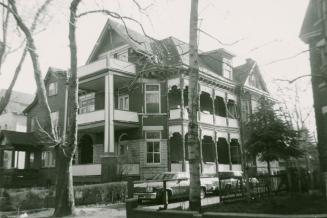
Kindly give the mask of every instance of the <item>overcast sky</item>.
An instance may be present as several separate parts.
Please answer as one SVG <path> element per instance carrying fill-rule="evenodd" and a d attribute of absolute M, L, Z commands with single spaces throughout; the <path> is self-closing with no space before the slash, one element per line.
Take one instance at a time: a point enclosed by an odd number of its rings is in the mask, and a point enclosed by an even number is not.
<path fill-rule="evenodd" d="M 239 65 L 248 57 L 255 59 L 258 63 L 272 94 L 278 95 L 277 86 L 293 88 L 282 82 L 275 83 L 274 79 L 292 79 L 300 75 L 310 73 L 308 53 L 303 53 L 295 58 L 271 64 L 268 64 L 274 61 L 295 55 L 308 48 L 298 37 L 305 12 L 309 0 L 199 0 L 199 6 L 200 28 L 224 43 L 230 43 L 241 40 L 232 46 L 223 46 L 215 40 L 201 33 L 199 43 L 200 49 L 206 51 L 223 47 L 233 52 L 237 57 L 234 61 L 234 65 Z M 139 0 L 140 5 L 147 9 L 141 14 L 132 0 L 83 0 L 79 11 L 83 11 L 98 8 L 105 8 L 134 18 L 142 22 L 147 33 L 158 39 L 174 36 L 188 43 L 190 0 Z M 67 69 L 69 65 L 68 34 L 67 18 L 69 0 L 55 0 L 50 7 L 48 22 L 44 30 L 36 36 L 37 46 L 43 72 L 50 66 Z M 103 15 L 90 15 L 79 20 L 77 33 L 79 65 L 83 65 L 87 58 L 106 21 L 107 17 Z M 35 93 L 35 85 L 30 61 L 28 57 L 14 90 Z M 0 77 L 0 88 L 7 88 L 20 53 L 16 53 L 7 60 Z M 301 92 L 301 101 L 305 111 L 311 111 L 312 105 L 310 78 L 297 81 Z M 21 12 L 25 17 L 30 19 L 32 13 L 42 0 L 31 1 L 21 0 L 19 5 Z M 308 126 L 313 126 L 312 116 L 309 120 Z M 136 25 L 130 24 L 132 28 L 140 31 Z"/>

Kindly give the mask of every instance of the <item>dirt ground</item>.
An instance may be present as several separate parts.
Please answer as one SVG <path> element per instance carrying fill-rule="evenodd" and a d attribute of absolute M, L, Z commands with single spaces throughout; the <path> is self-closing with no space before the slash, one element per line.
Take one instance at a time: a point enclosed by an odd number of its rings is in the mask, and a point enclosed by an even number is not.
<path fill-rule="evenodd" d="M 68 216 L 71 217 L 85 218 L 90 217 L 99 218 L 104 217 L 109 218 L 125 218 L 126 216 L 125 204 L 121 203 L 122 204 L 106 205 L 94 205 L 82 207 L 77 207 L 76 210 L 76 215 L 74 216 Z M 43 218 L 50 217 L 53 213 L 53 209 L 49 209 L 49 210 L 42 211 L 34 213 L 28 213 L 24 214 L 24 213 L 19 216 L 11 215 L 6 217 L 18 217 L 25 218 L 23 217 L 30 218 Z"/>

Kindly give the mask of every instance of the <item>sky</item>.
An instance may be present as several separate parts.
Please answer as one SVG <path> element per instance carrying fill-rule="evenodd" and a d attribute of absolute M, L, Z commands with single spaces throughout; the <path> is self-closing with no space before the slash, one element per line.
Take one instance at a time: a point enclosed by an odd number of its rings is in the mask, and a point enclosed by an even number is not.
<path fill-rule="evenodd" d="M 256 60 L 271 93 L 278 98 L 284 98 L 292 108 L 294 99 L 294 85 L 290 85 L 284 82 L 278 81 L 278 79 L 293 79 L 301 75 L 310 74 L 309 57 L 308 52 L 302 52 L 308 48 L 298 37 L 304 16 L 309 0 L 199 0 L 199 28 L 214 37 L 209 37 L 203 33 L 199 33 L 199 46 L 201 50 L 206 51 L 220 48 L 224 48 L 235 54 L 234 65 L 241 65 L 247 57 Z M 147 34 L 159 39 L 170 36 L 174 36 L 188 43 L 189 28 L 190 0 L 137 0 L 143 9 L 139 10 L 132 0 L 83 0 L 78 11 L 82 12 L 93 9 L 100 9 L 104 8 L 137 19 L 142 23 Z M 50 6 L 45 18 L 45 24 L 41 24 L 38 32 L 35 37 L 43 75 L 50 66 L 65 69 L 69 67 L 68 30 L 68 10 L 70 1 L 64 0 L 55 0 Z M 90 15 L 81 18 L 78 22 L 77 36 L 78 48 L 78 65 L 84 65 L 108 17 L 104 15 Z M 305 124 L 314 131 L 314 120 L 312 108 L 312 96 L 310 82 L 310 78 L 304 78 L 296 82 L 299 92 L 299 100 L 304 114 L 311 113 Z M 20 76 L 14 89 L 21 92 L 35 93 L 35 85 L 31 63 L 29 56 L 25 62 Z M 7 88 L 11 79 L 13 71 L 20 53 L 18 52 L 9 56 L 1 71 L 0 80 L 0 88 Z M 18 7 L 22 15 L 29 22 L 42 0 L 19 0 Z M 11 37 L 14 45 L 20 40 L 15 40 L 17 33 L 13 29 Z M 284 61 L 271 62 L 300 54 L 295 57 Z M 130 27 L 141 32 L 137 25 L 129 23 Z M 278 88 L 287 89 L 287 94 L 279 92 Z M 227 45 L 239 41 L 231 46 L 223 46 L 218 40 Z"/>

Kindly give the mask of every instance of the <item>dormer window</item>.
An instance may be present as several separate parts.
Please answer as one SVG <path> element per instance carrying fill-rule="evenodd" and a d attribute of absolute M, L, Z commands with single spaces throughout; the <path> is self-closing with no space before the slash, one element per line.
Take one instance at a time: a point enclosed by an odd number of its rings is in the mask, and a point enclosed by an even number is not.
<path fill-rule="evenodd" d="M 230 59 L 224 58 L 222 60 L 223 64 L 222 65 L 222 69 L 223 75 L 225 78 L 232 79 L 232 61 Z"/>
<path fill-rule="evenodd" d="M 48 96 L 52 96 L 57 95 L 58 91 L 58 84 L 57 82 L 53 82 L 49 84 L 48 89 Z"/>

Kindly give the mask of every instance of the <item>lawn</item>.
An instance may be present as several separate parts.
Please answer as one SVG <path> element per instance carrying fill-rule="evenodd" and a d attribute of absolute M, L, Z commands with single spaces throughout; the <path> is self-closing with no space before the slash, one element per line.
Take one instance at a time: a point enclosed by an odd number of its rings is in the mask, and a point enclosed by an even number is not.
<path fill-rule="evenodd" d="M 316 214 L 323 213 L 327 214 L 327 200 L 325 200 L 320 196 L 311 196 L 303 194 L 295 194 L 291 195 L 273 196 L 248 202 L 240 201 L 242 202 L 224 203 L 209 207 L 204 209 L 205 212 L 230 212 L 255 213 L 278 214 Z"/>

